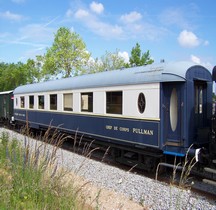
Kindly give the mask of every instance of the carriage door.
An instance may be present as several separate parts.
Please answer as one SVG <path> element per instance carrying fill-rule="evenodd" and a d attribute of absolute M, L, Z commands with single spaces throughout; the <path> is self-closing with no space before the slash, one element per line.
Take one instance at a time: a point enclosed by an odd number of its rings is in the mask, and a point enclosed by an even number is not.
<path fill-rule="evenodd" d="M 180 146 L 181 144 L 181 136 L 182 138 L 181 131 L 181 123 L 183 119 L 181 107 L 181 103 L 183 106 L 183 103 L 181 97 L 181 84 L 175 83 L 165 83 L 164 85 L 163 83 L 164 99 L 163 108 L 164 126 L 164 130 L 165 144 L 168 146 Z"/>

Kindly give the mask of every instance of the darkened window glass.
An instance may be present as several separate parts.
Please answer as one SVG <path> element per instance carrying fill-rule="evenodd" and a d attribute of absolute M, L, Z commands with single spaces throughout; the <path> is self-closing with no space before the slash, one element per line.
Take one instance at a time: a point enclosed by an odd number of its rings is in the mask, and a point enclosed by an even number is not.
<path fill-rule="evenodd" d="M 68 94 L 63 94 L 64 102 L 64 111 L 73 111 L 73 94 L 71 93 L 66 93 Z"/>
<path fill-rule="evenodd" d="M 29 96 L 29 108 L 34 108 L 34 96 Z"/>
<path fill-rule="evenodd" d="M 40 109 L 44 109 L 44 96 L 42 95 L 40 96 L 38 96 L 38 108 Z"/>
<path fill-rule="evenodd" d="M 53 94 L 51 95 L 50 96 L 50 110 L 57 110 L 57 94 Z"/>
<path fill-rule="evenodd" d="M 122 91 L 118 91 L 114 92 L 106 92 L 106 112 L 112 114 L 122 114 Z"/>
<path fill-rule="evenodd" d="M 89 93 L 81 93 L 81 111 L 92 112 L 93 112 L 93 93 L 91 92 L 87 92 Z"/>
<path fill-rule="evenodd" d="M 199 85 L 195 86 L 195 113 L 198 114 L 202 114 L 203 112 L 203 86 L 201 85 L 197 86 Z"/>
<path fill-rule="evenodd" d="M 20 99 L 21 104 L 21 108 L 24 108 L 25 106 L 25 100 L 24 96 L 21 96 Z"/>
<path fill-rule="evenodd" d="M 140 93 L 138 97 L 138 109 L 141 114 L 144 113 L 144 112 L 146 105 L 145 95 L 142 93 Z"/>

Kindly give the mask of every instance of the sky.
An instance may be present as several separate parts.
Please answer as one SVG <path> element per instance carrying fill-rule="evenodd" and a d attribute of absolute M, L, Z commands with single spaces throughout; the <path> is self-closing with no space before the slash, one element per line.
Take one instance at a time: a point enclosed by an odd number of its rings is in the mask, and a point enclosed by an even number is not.
<path fill-rule="evenodd" d="M 127 62 L 130 55 L 131 49 L 139 42 L 142 52 L 150 51 L 150 55 L 156 62 L 160 62 L 163 58 L 166 62 L 183 60 L 190 61 L 203 65 L 211 70 L 216 64 L 216 15 L 215 11 L 216 5 L 216 0 L 121 0 L 100 0 L 96 1 L 88 0 L 0 0 L 0 62 L 11 63 L 16 63 L 20 61 L 24 63 L 30 58 L 34 60 L 36 55 L 44 55 L 49 47 L 51 47 L 54 40 L 54 36 L 60 27 L 67 27 L 72 31 L 78 33 L 85 43 L 87 49 L 91 54 L 92 58 L 99 58 L 107 52 L 118 52 Z"/>

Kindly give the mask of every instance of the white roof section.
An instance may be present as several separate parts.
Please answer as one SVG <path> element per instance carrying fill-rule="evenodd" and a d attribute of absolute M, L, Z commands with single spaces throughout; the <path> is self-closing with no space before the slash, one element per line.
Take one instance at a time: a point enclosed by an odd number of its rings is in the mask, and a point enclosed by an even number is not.
<path fill-rule="evenodd" d="M 13 90 L 8 91 L 0 92 L 0 96 L 1 95 L 9 94 L 13 92 Z"/>
<path fill-rule="evenodd" d="M 22 94 L 29 93 L 42 92 L 62 90 L 69 90 L 89 88 L 105 87 L 112 86 L 129 85 L 149 83 L 153 83 L 171 81 L 169 82 L 180 81 L 186 81 L 186 73 L 189 68 L 197 65 L 191 62 L 173 62 L 171 63 L 161 63 L 148 65 L 144 66 L 120 69 L 119 70 L 107 71 L 93 74 L 89 74 L 80 76 L 45 82 L 26 85 L 17 87 L 14 91 L 14 94 Z"/>

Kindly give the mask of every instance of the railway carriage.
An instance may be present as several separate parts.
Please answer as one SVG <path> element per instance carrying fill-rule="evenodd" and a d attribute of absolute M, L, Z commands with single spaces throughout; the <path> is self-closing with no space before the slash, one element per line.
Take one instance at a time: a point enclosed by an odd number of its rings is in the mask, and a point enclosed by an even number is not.
<path fill-rule="evenodd" d="M 8 123 L 11 119 L 13 115 L 13 91 L 11 90 L 12 91 L 8 91 L 0 92 L 0 122 L 4 123 Z"/>
<path fill-rule="evenodd" d="M 209 142 L 208 137 L 211 125 L 212 109 L 212 79 L 211 74 L 205 67 L 189 62 L 170 62 L 116 70 L 46 82 L 26 85 L 18 87 L 14 90 L 14 117 L 16 122 L 25 124 L 27 121 L 29 126 L 37 129 L 46 128 L 50 126 L 56 127 L 60 130 L 69 133 L 73 133 L 77 132 L 87 137 L 95 139 L 99 142 L 107 145 L 111 145 L 114 149 L 114 153 L 117 158 L 124 158 L 138 161 L 139 165 L 145 167 L 151 167 L 150 163 L 156 159 L 165 155 L 184 157 L 189 147 L 193 144 L 192 151 L 197 151 Z"/>

